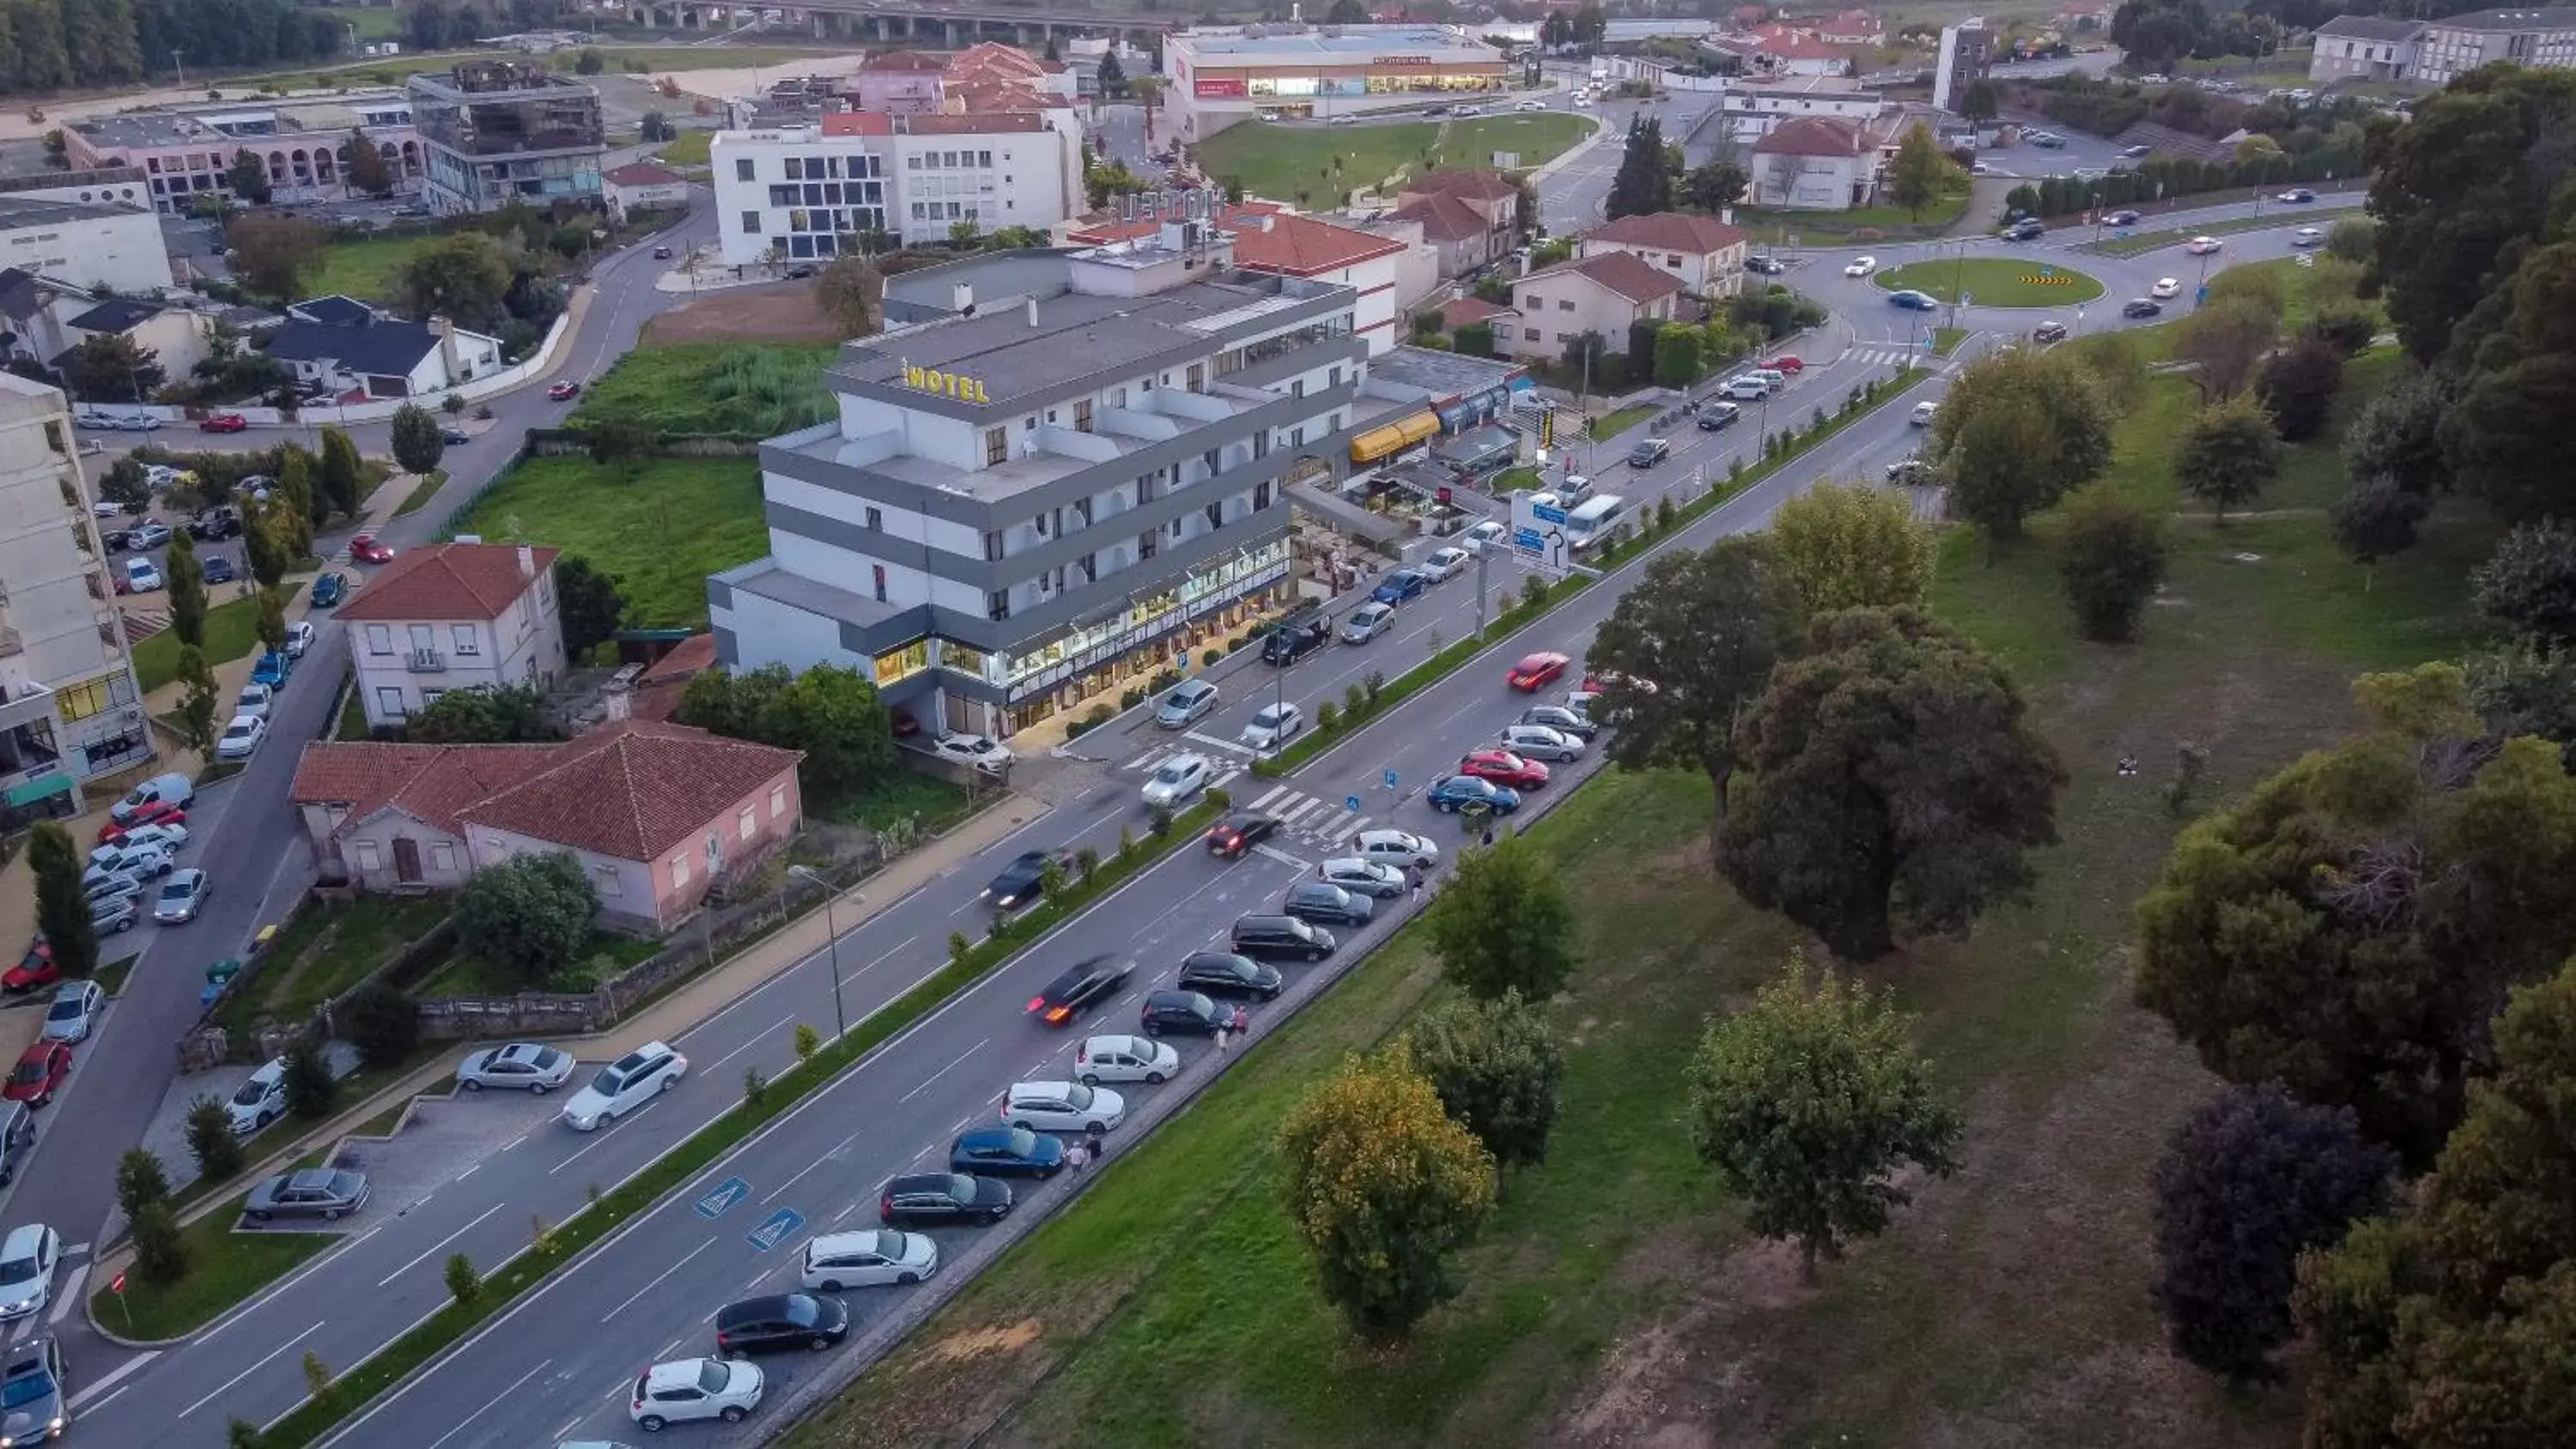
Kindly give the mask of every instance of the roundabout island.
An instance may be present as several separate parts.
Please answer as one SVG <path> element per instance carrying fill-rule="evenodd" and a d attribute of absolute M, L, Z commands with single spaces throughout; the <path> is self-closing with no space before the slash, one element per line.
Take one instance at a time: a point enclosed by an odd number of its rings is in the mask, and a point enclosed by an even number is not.
<path fill-rule="evenodd" d="M 1912 290 L 1929 295 L 1945 305 L 1957 305 L 1964 295 L 1970 306 L 2039 309 L 2083 304 L 2101 297 L 2106 289 L 2098 279 L 2045 256 L 2023 257 L 1951 257 L 1906 264 L 1877 272 L 1872 279 L 1886 291 Z"/>

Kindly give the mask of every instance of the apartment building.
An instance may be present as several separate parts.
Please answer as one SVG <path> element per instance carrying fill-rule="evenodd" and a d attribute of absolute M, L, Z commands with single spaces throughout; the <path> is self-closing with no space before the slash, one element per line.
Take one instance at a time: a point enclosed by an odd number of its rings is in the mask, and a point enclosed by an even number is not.
<path fill-rule="evenodd" d="M 49 386 L 0 372 L 0 830 L 17 830 L 30 820 L 79 814 L 82 782 L 151 758 L 151 740 L 121 621 L 117 614 L 88 493 L 74 450 L 74 432 L 65 395 Z"/>
<path fill-rule="evenodd" d="M 401 90 L 372 89 L 291 100 L 243 100 L 166 106 L 74 120 L 65 125 L 66 161 L 75 168 L 133 168 L 145 174 L 151 204 L 162 212 L 182 212 L 200 195 L 233 200 L 229 171 L 240 151 L 247 150 L 265 162 L 273 201 L 290 203 L 341 199 L 349 194 L 346 179 L 351 146 L 360 138 L 376 147 L 402 193 L 420 189 L 427 159 L 412 121 L 412 99 Z"/>
<path fill-rule="evenodd" d="M 727 265 L 744 266 L 770 260 L 827 259 L 861 246 L 860 234 L 883 229 L 907 244 L 946 241 L 959 222 L 973 222 L 984 233 L 1016 226 L 1043 232 L 1082 210 L 1081 132 L 1071 111 L 899 115 L 853 112 L 822 115 L 813 125 L 719 132 L 710 143 L 721 256 Z"/>
<path fill-rule="evenodd" d="M 2415 66 L 2410 79 L 2429 86 L 2441 86 L 2485 65 L 2508 62 L 2534 69 L 2566 69 L 2576 65 L 2576 6 L 2487 10 L 2425 22 L 2414 44 Z"/>
<path fill-rule="evenodd" d="M 174 286 L 174 275 L 159 218 L 151 208 L 135 203 L 54 201 L 0 194 L 0 268 L 11 268 L 93 290 L 133 296 L 148 295 Z"/>
<path fill-rule="evenodd" d="M 2415 73 L 2416 49 L 2425 22 L 2408 17 L 2374 16 L 2339 16 L 2319 26 L 2315 33 L 2309 75 L 2312 84 L 2330 84 L 2341 81 L 2388 82 L 2406 80 Z"/>
<path fill-rule="evenodd" d="M 1733 297 L 1741 294 L 1749 233 L 1705 215 L 1667 212 L 1626 216 L 1584 233 L 1578 241 L 1578 254 L 1585 258 L 1623 251 L 1676 278 L 1688 292 L 1703 297 Z"/>
<path fill-rule="evenodd" d="M 460 64 L 446 75 L 414 75 L 407 84 L 427 162 L 424 202 L 440 214 L 492 211 L 514 201 L 541 207 L 558 201 L 599 202 L 602 196 L 601 160 L 605 147 L 599 94 L 594 87 L 557 77 L 538 62 L 493 59 Z"/>
<path fill-rule="evenodd" d="M 1236 271 L 1225 235 L 1189 221 L 1167 223 L 1154 238 L 905 274 L 914 286 L 944 272 L 955 288 L 948 316 L 847 344 L 825 381 L 839 397 L 837 420 L 764 443 L 760 456 L 772 554 L 708 580 L 718 660 L 729 669 L 835 663 L 866 672 L 889 703 L 924 726 L 1004 734 L 1123 687 L 1277 600 L 1289 589 L 1289 482 L 1330 473 L 1351 432 L 1397 406 L 1362 394 L 1369 361 L 1352 286 Z M 976 278 L 1008 279 L 1017 296 L 979 296 Z"/>

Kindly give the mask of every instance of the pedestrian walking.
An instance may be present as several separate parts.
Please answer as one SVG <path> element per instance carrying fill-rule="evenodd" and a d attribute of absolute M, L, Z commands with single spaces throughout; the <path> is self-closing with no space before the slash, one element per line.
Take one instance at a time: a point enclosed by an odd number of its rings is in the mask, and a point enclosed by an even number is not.
<path fill-rule="evenodd" d="M 1065 1160 L 1067 1167 L 1077 1171 L 1087 1163 L 1090 1150 L 1086 1144 L 1078 1141 L 1066 1145 Z"/>
<path fill-rule="evenodd" d="M 1481 843 L 1483 847 L 1490 848 L 1495 844 L 1495 834 L 1493 826 L 1489 822 L 1482 831 Z"/>
<path fill-rule="evenodd" d="M 1417 906 L 1422 902 L 1424 895 L 1424 880 L 1422 872 L 1418 866 L 1410 875 L 1409 886 L 1410 901 Z"/>
<path fill-rule="evenodd" d="M 1230 1032 L 1230 1023 L 1220 1023 L 1214 1035 L 1214 1040 L 1217 1051 L 1222 1055 L 1227 1049 Z"/>

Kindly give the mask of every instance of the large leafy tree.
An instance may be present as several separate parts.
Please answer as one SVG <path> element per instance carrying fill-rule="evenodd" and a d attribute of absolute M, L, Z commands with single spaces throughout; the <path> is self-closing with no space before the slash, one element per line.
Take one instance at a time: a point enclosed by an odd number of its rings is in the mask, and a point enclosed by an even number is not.
<path fill-rule="evenodd" d="M 37 926 L 47 943 L 57 967 L 67 976 L 84 977 L 94 972 L 98 963 L 98 944 L 83 880 L 84 857 L 64 827 L 55 821 L 37 821 L 31 829 L 27 848 L 29 868 L 34 878 Z"/>
<path fill-rule="evenodd" d="M 1824 483 L 1779 506 L 1768 529 L 1774 555 L 1807 613 L 1818 615 L 1848 608 L 1893 607 L 1926 603 L 1936 568 L 1937 538 L 1932 528 L 1916 514 L 1912 500 L 1898 490 Z"/>
<path fill-rule="evenodd" d="M 2451 402 L 2441 373 L 2415 371 L 2364 398 L 2343 431 L 2343 455 L 2347 470 L 2357 485 L 2384 477 L 2400 490 L 2422 497 L 2448 489 L 2451 477 L 2441 449 L 2440 423 Z"/>
<path fill-rule="evenodd" d="M 1359 1334 L 1375 1340 L 1397 1339 L 1460 1289 L 1450 1270 L 1449 1256 L 1471 1238 L 1493 1205 L 1496 1189 L 1495 1162 L 1472 1134 L 1449 1116 L 1432 1084 L 1415 1071 L 1400 1045 L 1370 1059 L 1356 1057 L 1292 1108 L 1278 1135 L 1287 1209 L 1294 1229 L 1311 1253 L 1323 1295 Z"/>
<path fill-rule="evenodd" d="M 233 254 L 233 272 L 256 294 L 281 302 L 297 299 L 331 243 L 329 229 L 316 221 L 258 212 L 228 222 L 224 237 Z"/>
<path fill-rule="evenodd" d="M 1524 836 L 1511 835 L 1489 848 L 1468 851 L 1425 915 L 1425 926 L 1445 976 L 1474 998 L 1491 999 L 1516 991 L 1529 1000 L 1544 1001 L 1560 990 L 1575 966 L 1573 907 L 1561 877 Z"/>
<path fill-rule="evenodd" d="M 2281 347 L 2265 360 L 2258 374 L 2255 392 L 2283 441 L 2309 441 L 2323 431 L 2342 386 L 2345 352 L 2334 343 L 2315 336 L 2301 336 Z"/>
<path fill-rule="evenodd" d="M 167 375 L 156 353 L 137 339 L 121 332 L 86 336 L 62 362 L 69 391 L 86 401 L 146 403 L 163 386 Z"/>
<path fill-rule="evenodd" d="M 2492 67 L 2461 77 L 2418 107 L 2407 124 L 2385 128 L 2372 141 L 2370 211 L 2378 221 L 2373 272 L 2406 351 L 2428 364 L 2453 349 L 2455 329 L 2512 267 L 2520 249 L 2541 233 L 2569 165 L 2562 142 L 2576 131 L 2576 72 Z"/>
<path fill-rule="evenodd" d="M 2494 1074 L 2473 1087 L 2467 1112 L 2420 1191 L 2414 1217 L 2370 1219 L 2332 1250 L 2305 1259 L 2294 1303 L 2299 1321 L 2319 1350 L 2319 1369 L 2311 1375 L 2306 1443 L 2316 1449 L 2457 1449 L 2566 1443 L 2576 1427 L 2576 1377 L 2568 1350 L 2576 1340 L 2576 1151 L 2567 1105 L 2576 1099 L 2576 965 L 2517 990 L 2494 1028 Z"/>
<path fill-rule="evenodd" d="M 596 894 L 579 862 L 566 852 L 522 856 L 474 871 L 457 893 L 453 915 L 463 947 L 504 967 L 524 983 L 537 987 L 572 960 L 588 942 L 597 908 Z"/>
<path fill-rule="evenodd" d="M 2415 1166 L 2429 1161 L 2460 1113 L 2467 1080 L 2488 1058 L 2488 1025 L 2512 985 L 2538 980 L 2576 947 L 2576 786 L 2553 743 L 2525 737 L 2494 744 L 2471 709 L 2463 670 L 2439 663 L 2402 675 L 2363 676 L 2355 693 L 2380 727 L 2365 738 L 2305 758 L 2258 785 L 2242 804 L 2195 823 L 2175 844 L 2160 879 L 2137 906 L 2142 950 L 2135 991 L 2219 1075 L 2242 1084 L 2276 1079 L 2305 1103 L 2353 1108 L 2366 1135 L 2397 1148 Z"/>
<path fill-rule="evenodd" d="M 318 481 L 319 498 L 332 513 L 355 518 L 362 503 L 361 492 L 364 464 L 355 443 L 347 433 L 336 427 L 324 427 L 320 433 L 321 451 Z"/>
<path fill-rule="evenodd" d="M 1673 175 L 1665 148 L 1659 120 L 1641 117 L 1631 121 L 1618 171 L 1614 176 L 1607 202 L 1607 218 L 1613 221 L 1625 216 L 1664 212 L 1672 209 Z"/>
<path fill-rule="evenodd" d="M 2256 371 L 2279 337 L 2280 311 L 2251 296 L 2213 296 L 2208 303 L 2189 314 L 2176 328 L 2171 352 L 2176 361 L 2190 365 L 2189 376 L 2207 402 L 2218 402 L 2236 396 L 2254 380 Z"/>
<path fill-rule="evenodd" d="M 544 692 L 531 682 L 447 690 L 408 720 L 408 738 L 422 743 L 451 744 L 541 742 L 557 738 L 546 717 Z"/>
<path fill-rule="evenodd" d="M 738 676 L 716 669 L 694 677 L 674 716 L 679 722 L 722 734 L 806 752 L 802 776 L 811 787 L 830 792 L 858 792 L 898 768 L 889 718 L 870 681 L 849 668 L 820 664 L 793 676 L 782 666 L 770 666 Z"/>
<path fill-rule="evenodd" d="M 441 461 L 444 446 L 440 422 L 429 410 L 415 403 L 406 403 L 396 410 L 391 420 L 390 443 L 394 460 L 405 472 L 415 475 L 425 475 L 435 470 Z"/>
<path fill-rule="evenodd" d="M 1925 454 L 1941 469 L 1959 512 L 1994 540 L 2019 537 L 2025 518 L 2099 476 L 2111 460 L 2113 411 L 2093 373 L 2061 351 L 2009 349 L 1972 364 L 1955 378 L 1931 426 Z"/>
<path fill-rule="evenodd" d="M 2061 581 L 2084 637 L 2101 642 L 2123 642 L 2133 639 L 2145 607 L 2165 577 L 2168 556 L 2160 516 L 2149 513 L 2110 487 L 2098 485 L 2076 496 L 2066 507 L 2060 557 Z"/>
<path fill-rule="evenodd" d="M 398 283 L 410 311 L 417 317 L 445 316 L 461 327 L 482 331 L 495 330 L 506 318 L 505 302 L 516 274 L 510 256 L 496 238 L 476 230 L 452 234 L 418 252 L 402 271 Z"/>
<path fill-rule="evenodd" d="M 2176 1353 L 2203 1368 L 2238 1383 L 2274 1377 L 2271 1354 L 2292 1336 L 2290 1301 L 2299 1253 L 2338 1242 L 2354 1221 L 2386 1210 L 2399 1162 L 2392 1150 L 2364 1141 L 2350 1109 L 2303 1106 L 2276 1084 L 2232 1087 L 2201 1107 L 2176 1131 L 2154 1173 L 2157 1264 L 2156 1292 Z"/>
<path fill-rule="evenodd" d="M 2471 574 L 2474 606 L 2480 615 L 2503 630 L 2557 646 L 2576 641 L 2576 524 L 2554 520 L 2520 525 L 2508 531 L 2490 558 Z"/>
<path fill-rule="evenodd" d="M 1691 207 L 1701 211 L 1714 212 L 1735 205 L 1741 198 L 1751 178 L 1742 164 L 1722 157 L 1705 162 L 1689 171 L 1682 184 L 1682 199 Z"/>
<path fill-rule="evenodd" d="M 202 652 L 197 646 L 182 643 L 179 651 L 176 676 L 182 687 L 181 699 L 176 712 L 176 723 L 183 743 L 201 756 L 210 754 L 218 738 L 215 714 L 219 701 L 215 678 Z"/>
<path fill-rule="evenodd" d="M 1916 609 L 1844 611 L 1815 621 L 1803 656 L 1781 664 L 1741 725 L 1739 741 L 1753 778 L 1739 786 L 1721 869 L 1751 903 L 1780 912 L 1816 933 L 1844 960 L 1870 960 L 1892 947 L 1895 932 L 1958 933 L 1989 907 L 2025 898 L 2033 876 L 2025 852 L 2055 840 L 2054 796 L 2065 775 L 2053 751 L 2029 725 L 2024 702 L 2005 669 L 1963 635 Z"/>
<path fill-rule="evenodd" d="M 1962 1119 L 1942 1098 L 1910 1038 L 1910 1024 L 1883 996 L 1866 992 L 1828 970 L 1811 990 L 1804 959 L 1794 955 L 1784 975 L 1760 990 L 1753 1005 L 1710 1026 L 1688 1065 L 1693 1144 L 1730 1194 L 1744 1199 L 1753 1231 L 1800 1247 L 1804 1274 L 1812 1280 L 1819 1257 L 1838 1257 L 1848 1239 L 1883 1232 L 1893 1211 L 1911 1200 L 1894 1175 L 1909 1167 L 1946 1177 L 1952 1170 Z"/>
<path fill-rule="evenodd" d="M 1500 1165 L 1534 1164 L 1544 1160 L 1548 1137 L 1558 1115 L 1563 1056 L 1541 1013 L 1514 991 L 1488 1001 L 1464 997 L 1447 1001 L 1423 1013 L 1405 1032 L 1414 1067 L 1430 1082 L 1451 1117 L 1473 1134 Z"/>
<path fill-rule="evenodd" d="M 2576 292 L 2576 240 L 2562 240 L 2532 251 L 2459 335 L 2479 337 L 2455 401 L 2439 426 L 2444 454 L 2466 489 L 2484 498 L 2510 519 L 2525 520 L 2576 513 L 2576 485 L 2565 462 L 2564 423 L 2576 410 Z"/>
<path fill-rule="evenodd" d="M 1910 128 L 1903 137 L 1889 171 L 1889 195 L 1894 204 L 1907 208 L 1911 217 L 1919 219 L 1924 208 L 1939 200 L 1951 169 L 1928 128 L 1919 123 Z"/>
<path fill-rule="evenodd" d="M 1794 648 L 1805 618 L 1793 577 L 1771 543 L 1754 534 L 1723 539 L 1703 552 L 1673 551 L 1657 556 L 1599 629 L 1585 658 L 1606 679 L 1601 714 L 1617 725 L 1609 740 L 1612 759 L 1630 770 L 1684 766 L 1708 776 L 1713 788 L 1712 851 L 1719 851 L 1740 751 L 1736 731 L 1746 707 L 1766 685 L 1777 662 Z"/>
<path fill-rule="evenodd" d="M 347 166 L 347 181 L 350 186 L 378 198 L 388 196 L 397 184 L 393 169 L 376 142 L 369 138 L 362 129 L 352 131 L 348 143 L 350 154 Z"/>
<path fill-rule="evenodd" d="M 227 178 L 237 198 L 254 206 L 265 206 L 271 200 L 272 188 L 267 167 L 258 155 L 246 148 L 238 149 L 226 170 Z"/>
<path fill-rule="evenodd" d="M 2173 464 L 2175 481 L 2184 491 L 2214 506 L 2216 525 L 2224 527 L 2228 508 L 2253 502 L 2278 475 L 2284 451 L 2270 415 L 2252 397 L 2239 394 L 2203 408 L 2186 429 Z"/>
<path fill-rule="evenodd" d="M 816 302 L 826 316 L 831 318 L 844 338 L 860 337 L 876 329 L 877 303 L 883 288 L 883 279 L 865 255 L 852 254 L 839 257 L 825 267 L 816 285 Z"/>
<path fill-rule="evenodd" d="M 571 554 L 558 557 L 554 572 L 559 620 L 568 658 L 579 660 L 610 639 L 623 623 L 627 602 L 616 579 L 594 568 L 587 560 Z"/>

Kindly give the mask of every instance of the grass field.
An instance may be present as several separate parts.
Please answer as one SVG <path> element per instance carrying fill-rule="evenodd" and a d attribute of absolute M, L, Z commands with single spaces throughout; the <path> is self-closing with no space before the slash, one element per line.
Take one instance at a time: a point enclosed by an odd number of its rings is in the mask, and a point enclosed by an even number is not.
<path fill-rule="evenodd" d="M 263 1017 L 289 1021 L 308 1018 L 325 1002 L 352 987 L 401 948 L 429 933 L 448 913 L 450 902 L 444 897 L 397 898 L 368 896 L 346 903 L 316 903 L 305 906 L 286 923 L 248 986 L 229 991 L 218 1007 L 218 1020 L 231 1031 L 246 1035 Z"/>
<path fill-rule="evenodd" d="M 391 302 L 400 300 L 400 275 L 417 254 L 444 238 L 434 235 L 379 237 L 363 241 L 335 242 L 325 248 L 319 269 L 305 282 L 303 290 L 312 295 L 344 295 L 368 301 Z"/>
<path fill-rule="evenodd" d="M 961 785 L 906 769 L 897 771 L 878 788 L 851 799 L 808 798 L 809 813 L 835 821 L 876 830 L 908 818 L 916 821 L 923 832 L 945 830 L 963 818 L 972 807 L 968 789 Z"/>
<path fill-rule="evenodd" d="M 1400 935 L 1141 1147 L 1107 1167 L 1078 1204 L 1010 1252 L 845 1396 L 787 1436 L 789 1449 L 874 1445 L 1187 1446 L 1639 1445 L 2189 1449 L 2288 1449 L 2297 1439 L 2297 1385 L 2233 1394 L 2169 1357 L 2148 1289 L 2147 1173 L 2170 1128 L 2213 1084 L 2157 1021 L 2128 1005 L 2129 906 L 2154 876 L 2178 827 L 2156 795 L 2182 741 L 2212 751 L 2201 809 L 2352 728 L 2349 676 L 2456 651 L 2469 635 L 2463 567 L 2492 541 L 2491 528 L 2448 503 L 2417 551 L 2365 571 L 2328 539 L 2322 508 L 2344 485 L 2332 437 L 2301 446 L 2257 515 L 2216 530 L 2204 514 L 2173 521 L 2173 571 L 2138 644 L 2113 648 L 2076 639 L 2056 581 L 2053 514 L 1995 554 L 1961 530 L 1948 535 L 1934 607 L 2008 662 L 2071 773 L 2032 901 L 1991 915 L 1965 942 L 1918 943 L 1863 973 L 1894 991 L 1971 1122 L 1958 1177 L 1926 1185 L 1889 1231 L 1802 1287 L 1793 1256 L 1747 1240 L 1679 1127 L 1680 1063 L 1706 1016 L 1733 1008 L 1780 960 L 1794 933 L 1709 880 L 1706 782 L 1684 774 L 1612 775 L 1586 786 L 1531 832 L 1577 902 L 1585 968 L 1551 1010 L 1568 1051 L 1563 1106 L 1546 1165 L 1508 1177 L 1496 1215 L 1459 1265 L 1466 1292 L 1399 1349 L 1359 1347 L 1323 1307 L 1284 1217 L 1271 1139 L 1287 1106 L 1348 1051 L 1374 1047 L 1440 988 L 1417 938 Z M 2112 485 L 2146 502 L 2172 504 L 2171 441 L 2194 402 L 2188 381 L 2165 378 L 2122 423 Z M 2346 404 L 2383 384 L 2389 359 L 2357 363 Z M 2147 762 L 2143 779 L 2116 774 L 2123 751 Z"/>
<path fill-rule="evenodd" d="M 650 418 L 665 435 L 709 435 L 756 439 L 791 431 L 834 416 L 831 398 L 819 378 L 838 350 L 835 343 L 765 344 L 702 342 L 643 347 L 625 354 L 608 371 L 592 381 L 570 421 L 575 427 L 605 415 L 632 414 Z"/>
<path fill-rule="evenodd" d="M 2169 247 L 2176 247 L 2199 235 L 2219 236 L 2308 223 L 2327 229 L 2337 220 L 2358 214 L 2342 209 L 2321 214 L 2286 205 L 2260 217 L 2240 217 L 2213 221 L 2193 229 L 2174 229 L 2135 233 L 2125 238 L 2106 236 L 2104 240 L 2085 244 L 2081 249 L 2112 256 L 2131 257 Z"/>
<path fill-rule="evenodd" d="M 619 579 L 640 627 L 702 626 L 707 620 L 706 575 L 755 559 L 767 551 L 759 471 L 749 458 L 645 459 L 632 475 L 576 457 L 532 459 L 521 465 L 453 526 L 455 532 L 477 534 L 489 541 L 536 542 L 560 547 Z"/>
<path fill-rule="evenodd" d="M 1346 192 L 1375 188 L 1400 174 L 1413 177 L 1438 168 L 1491 165 L 1494 152 L 1515 153 L 1517 168 L 1531 168 L 1557 157 L 1593 129 L 1590 120 L 1567 115 L 1533 113 L 1445 122 L 1433 121 L 1318 128 L 1252 124 L 1233 126 L 1197 146 L 1197 162 L 1210 177 L 1240 182 L 1249 194 L 1285 201 L 1305 200 L 1321 207 Z"/>
<path fill-rule="evenodd" d="M 258 647 L 256 599 L 242 597 L 208 607 L 201 651 L 210 667 L 246 656 Z M 140 686 L 147 693 L 176 679 L 181 644 L 174 630 L 166 629 L 134 645 L 132 652 Z M 288 584 L 286 601 L 291 604 L 304 585 Z M 228 590 L 233 586 L 217 585 L 217 590 Z"/>
<path fill-rule="evenodd" d="M 709 164 L 711 143 L 714 132 L 709 129 L 683 129 L 671 140 L 660 144 L 659 151 L 663 164 L 670 166 L 703 166 Z"/>
<path fill-rule="evenodd" d="M 511 995 L 529 989 L 570 993 L 588 991 L 661 950 L 661 942 L 594 930 L 588 944 L 537 987 L 532 987 L 504 966 L 486 958 L 459 952 L 423 979 L 412 993 L 421 999 Z"/>
<path fill-rule="evenodd" d="M 2086 303 L 2104 294 L 2101 282 L 2087 274 L 2041 258 L 1950 258 L 1895 267 L 1878 273 L 1874 281 L 1885 290 L 1920 290 L 1946 304 L 1956 303 L 1964 292 L 1978 306 L 2017 308 L 2045 308 Z"/>
<path fill-rule="evenodd" d="M 165 1286 L 148 1283 L 138 1273 L 126 1273 L 126 1292 L 109 1292 L 103 1282 L 91 1296 L 90 1306 L 99 1324 L 122 1336 L 139 1341 L 165 1340 L 193 1332 L 259 1289 L 342 1240 L 337 1233 L 263 1231 L 235 1232 L 241 1200 L 237 1199 L 180 1229 L 190 1271 L 176 1283 Z"/>
<path fill-rule="evenodd" d="M 1956 225 L 1968 207 L 1971 192 L 1963 188 L 1950 193 L 1917 217 L 1907 208 L 1891 205 L 1855 208 L 1839 212 L 1779 211 L 1753 207 L 1736 207 L 1735 224 L 1749 232 L 1756 247 L 1827 246 L 1890 239 L 1925 238 L 1942 235 Z"/>

